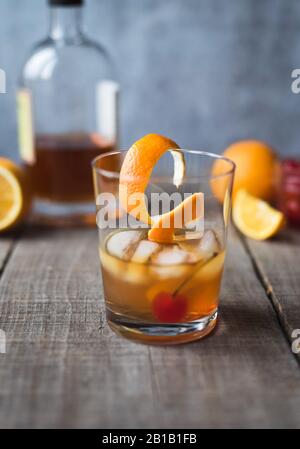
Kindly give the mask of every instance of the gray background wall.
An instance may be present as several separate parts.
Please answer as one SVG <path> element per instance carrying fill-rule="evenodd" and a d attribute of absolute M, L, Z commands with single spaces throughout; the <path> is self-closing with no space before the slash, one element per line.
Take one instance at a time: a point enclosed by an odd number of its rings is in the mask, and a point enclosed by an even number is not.
<path fill-rule="evenodd" d="M 300 154 L 300 95 L 291 93 L 291 70 L 300 67 L 300 0 L 86 0 L 85 27 L 91 35 L 109 48 L 116 61 L 123 90 L 122 113 L 122 145 L 126 146 L 138 137 L 150 131 L 164 133 L 171 136 L 183 146 L 221 152 L 227 144 L 236 139 L 253 137 L 268 141 L 284 154 L 295 153 Z M 0 0 L 0 65 L 7 73 L 7 95 L 0 95 L 0 155 L 6 154 L 17 158 L 17 145 L 15 115 L 15 94 L 16 82 L 22 63 L 32 44 L 45 35 L 47 28 L 46 0 Z"/>

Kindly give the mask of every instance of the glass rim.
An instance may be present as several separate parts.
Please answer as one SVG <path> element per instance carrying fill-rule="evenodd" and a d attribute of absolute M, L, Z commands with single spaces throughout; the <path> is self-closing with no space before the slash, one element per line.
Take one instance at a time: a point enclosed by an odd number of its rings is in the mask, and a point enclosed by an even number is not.
<path fill-rule="evenodd" d="M 201 156 L 206 156 L 213 159 L 218 160 L 222 160 L 228 163 L 231 167 L 231 168 L 218 175 L 204 174 L 200 174 L 196 176 L 186 176 L 189 181 L 193 180 L 198 181 L 201 179 L 217 179 L 225 177 L 234 174 L 236 168 L 236 164 L 231 159 L 219 154 L 200 150 L 196 150 L 179 148 L 170 148 L 168 151 L 174 150 L 189 154 L 193 154 Z M 98 161 L 107 157 L 116 155 L 128 152 L 130 149 L 121 149 L 108 152 L 101 154 L 92 160 L 91 163 L 92 168 L 96 173 L 111 179 L 119 179 L 120 175 L 120 172 L 105 169 L 97 167 L 96 164 Z M 155 179 L 165 180 L 166 179 L 171 179 L 173 175 L 156 175 Z"/>

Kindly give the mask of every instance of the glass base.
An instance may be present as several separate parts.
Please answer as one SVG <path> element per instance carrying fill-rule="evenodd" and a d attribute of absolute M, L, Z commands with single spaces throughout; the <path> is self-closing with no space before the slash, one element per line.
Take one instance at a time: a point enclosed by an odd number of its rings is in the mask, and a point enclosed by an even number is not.
<path fill-rule="evenodd" d="M 166 324 L 150 323 L 137 322 L 129 319 L 121 315 L 116 314 L 108 309 L 106 310 L 108 323 L 111 329 L 119 335 L 137 342 L 155 345 L 165 345 L 180 344 L 194 341 L 202 338 L 209 334 L 215 328 L 217 321 L 217 310 L 212 314 L 197 320 L 185 323 Z"/>
<path fill-rule="evenodd" d="M 32 221 L 37 224 L 62 227 L 60 226 L 75 226 L 90 225 L 95 226 L 96 220 L 95 206 L 93 202 L 89 203 L 59 203 L 47 201 L 40 199 L 36 199 L 34 203 Z"/>

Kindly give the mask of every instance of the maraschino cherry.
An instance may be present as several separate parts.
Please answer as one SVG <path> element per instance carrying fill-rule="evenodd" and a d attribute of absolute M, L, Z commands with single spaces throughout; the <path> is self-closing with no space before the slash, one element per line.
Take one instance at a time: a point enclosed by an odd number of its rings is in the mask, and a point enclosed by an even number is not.
<path fill-rule="evenodd" d="M 182 321 L 187 311 L 187 300 L 184 295 L 178 294 L 173 295 L 167 292 L 159 292 L 155 297 L 152 304 L 154 314 L 158 321 L 168 323 L 174 323 Z"/>

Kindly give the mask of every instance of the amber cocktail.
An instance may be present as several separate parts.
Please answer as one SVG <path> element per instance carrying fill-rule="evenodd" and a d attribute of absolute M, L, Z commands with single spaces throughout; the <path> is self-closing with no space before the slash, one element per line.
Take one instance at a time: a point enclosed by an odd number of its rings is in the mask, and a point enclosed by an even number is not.
<path fill-rule="evenodd" d="M 166 344 L 182 343 L 203 337 L 213 329 L 216 323 L 222 274 L 225 256 L 227 229 L 230 211 L 230 199 L 234 168 L 231 162 L 211 154 L 181 150 L 185 160 L 184 181 L 174 186 L 174 178 L 163 174 L 172 171 L 173 162 L 165 155 L 156 164 L 155 173 L 151 173 L 145 192 L 148 199 L 147 206 L 151 219 L 147 221 L 140 210 L 139 214 L 125 204 L 123 194 L 120 190 L 120 172 L 111 172 L 105 167 L 115 165 L 119 159 L 119 166 L 124 167 L 125 152 L 113 153 L 101 156 L 94 161 L 94 175 L 98 212 L 98 221 L 100 241 L 99 250 L 108 323 L 113 330 L 124 336 L 147 343 Z M 204 208 L 200 213 L 193 213 L 176 228 L 172 220 L 166 232 L 160 232 L 158 222 L 161 217 L 165 217 L 168 212 L 163 211 L 155 216 L 150 213 L 154 194 L 164 194 L 171 195 L 177 193 L 192 198 L 200 192 L 203 196 Z M 212 168 L 218 162 L 224 173 L 212 176 Z M 180 211 L 183 202 L 173 208 L 169 205 L 170 211 Z M 134 226 L 127 221 L 135 215 Z M 104 196 L 108 201 L 101 201 L 102 194 L 110 194 Z M 172 233 L 167 234 L 171 226 Z M 109 201 L 110 197 L 116 201 Z"/>

